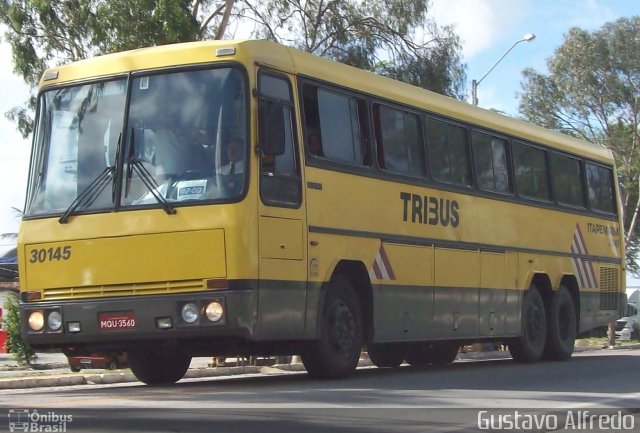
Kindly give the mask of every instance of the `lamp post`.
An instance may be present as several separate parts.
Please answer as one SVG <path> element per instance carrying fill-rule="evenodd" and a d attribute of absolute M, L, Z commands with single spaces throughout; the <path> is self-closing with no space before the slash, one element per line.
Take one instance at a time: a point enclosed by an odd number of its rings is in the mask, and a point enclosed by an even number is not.
<path fill-rule="evenodd" d="M 528 42 L 533 40 L 536 36 L 531 33 L 525 35 L 519 40 L 513 43 L 509 49 L 503 54 L 479 80 L 472 80 L 472 102 L 474 106 L 478 106 L 477 87 L 484 79 L 511 51 L 516 45 L 522 42 Z"/>

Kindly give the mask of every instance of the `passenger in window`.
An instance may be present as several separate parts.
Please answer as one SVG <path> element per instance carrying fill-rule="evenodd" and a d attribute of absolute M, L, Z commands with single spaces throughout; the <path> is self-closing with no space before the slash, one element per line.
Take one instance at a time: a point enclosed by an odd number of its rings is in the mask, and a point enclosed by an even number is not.
<path fill-rule="evenodd" d="M 313 132 L 308 135 L 308 141 L 307 139 L 309 151 L 312 155 L 322 157 L 324 156 L 322 148 L 322 144 L 321 139 L 318 133 Z"/>

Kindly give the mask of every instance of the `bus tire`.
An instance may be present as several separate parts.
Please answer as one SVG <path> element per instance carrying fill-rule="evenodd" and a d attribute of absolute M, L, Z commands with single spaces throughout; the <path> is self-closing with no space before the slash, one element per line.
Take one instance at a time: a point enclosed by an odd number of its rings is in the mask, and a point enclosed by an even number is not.
<path fill-rule="evenodd" d="M 434 343 L 433 348 L 432 359 L 431 363 L 440 365 L 449 364 L 453 363 L 457 357 L 460 348 L 459 344 L 455 343 L 444 343 Z"/>
<path fill-rule="evenodd" d="M 522 327 L 521 336 L 513 340 L 509 345 L 509 350 L 514 360 L 518 362 L 530 363 L 538 361 L 541 357 L 545 348 L 547 329 L 547 323 L 544 303 L 539 291 L 534 287 L 532 287 L 524 293 L 523 299 L 521 319 Z"/>
<path fill-rule="evenodd" d="M 574 348 L 577 331 L 577 323 L 575 307 L 571 295 L 566 287 L 561 286 L 553 296 L 551 301 L 547 319 L 547 334 L 544 358 L 552 360 L 568 360 L 572 355 Z"/>
<path fill-rule="evenodd" d="M 417 367 L 421 367 L 430 364 L 439 365 L 450 364 L 455 360 L 459 351 L 459 344 L 448 342 L 429 342 L 427 343 L 416 343 L 412 344 L 405 358 L 408 364 Z"/>
<path fill-rule="evenodd" d="M 143 347 L 131 350 L 127 353 L 130 367 L 136 378 L 142 382 L 149 385 L 163 385 L 175 383 L 182 378 L 188 369 L 191 362 L 191 356 L 180 352 L 177 348 L 155 348 Z"/>
<path fill-rule="evenodd" d="M 314 378 L 325 379 L 331 379 L 349 376 L 355 370 L 358 364 L 363 344 L 362 316 L 357 297 L 349 281 L 341 276 L 332 279 L 330 283 L 324 299 L 319 327 L 320 338 L 314 341 L 302 355 L 302 361 L 309 375 Z"/>
<path fill-rule="evenodd" d="M 387 344 L 372 344 L 367 349 L 370 360 L 376 367 L 383 368 L 396 368 L 400 366 L 404 359 L 404 351 L 399 345 Z"/>
<path fill-rule="evenodd" d="M 413 367 L 418 367 L 418 368 L 427 366 L 430 362 L 430 355 L 429 350 L 428 343 L 412 343 L 408 345 L 405 356 L 406 363 Z"/>

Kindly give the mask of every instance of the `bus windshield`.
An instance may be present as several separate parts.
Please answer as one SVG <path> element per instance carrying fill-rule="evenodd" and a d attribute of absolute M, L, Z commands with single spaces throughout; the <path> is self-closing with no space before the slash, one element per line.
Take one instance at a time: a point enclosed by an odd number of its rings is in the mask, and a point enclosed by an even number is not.
<path fill-rule="evenodd" d="M 72 210 L 93 212 L 123 207 L 176 206 L 188 203 L 238 200 L 245 190 L 247 155 L 247 103 L 245 77 L 240 69 L 227 67 L 142 75 L 45 91 L 40 97 L 26 216 L 68 213 Z"/>

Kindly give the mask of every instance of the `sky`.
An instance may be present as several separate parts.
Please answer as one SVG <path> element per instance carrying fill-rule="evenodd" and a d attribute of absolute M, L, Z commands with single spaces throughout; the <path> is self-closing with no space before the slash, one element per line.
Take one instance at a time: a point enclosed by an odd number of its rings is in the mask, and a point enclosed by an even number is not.
<path fill-rule="evenodd" d="M 520 90 L 521 70 L 530 67 L 541 72 L 546 72 L 546 62 L 563 42 L 564 36 L 572 26 L 592 31 L 598 29 L 605 23 L 624 16 L 640 15 L 640 0 L 432 0 L 432 14 L 440 25 L 451 24 L 462 40 L 463 60 L 467 65 L 468 91 L 470 93 L 472 79 L 479 80 L 509 48 L 526 34 L 533 33 L 537 37 L 532 41 L 519 43 L 478 86 L 479 107 L 494 108 L 514 116 L 518 116 L 518 99 L 517 94 Z M 20 77 L 14 75 L 10 49 L 7 43 L 0 41 L 0 81 L 2 88 L 0 99 L 0 187 L 0 233 L 18 232 L 19 220 L 11 207 L 23 209 L 30 148 L 30 141 L 25 140 L 15 131 L 15 126 L 2 115 L 13 107 L 23 104 L 29 96 L 29 90 Z M 0 253 L 12 242 L 0 239 Z"/>

